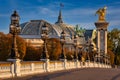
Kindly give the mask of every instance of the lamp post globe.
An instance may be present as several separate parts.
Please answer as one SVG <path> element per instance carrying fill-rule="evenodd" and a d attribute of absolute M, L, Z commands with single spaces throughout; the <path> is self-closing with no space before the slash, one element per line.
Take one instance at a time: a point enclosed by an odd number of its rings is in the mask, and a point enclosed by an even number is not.
<path fill-rule="evenodd" d="M 10 58 L 12 59 L 16 59 L 20 57 L 19 56 L 16 42 L 16 36 L 19 32 L 20 34 L 21 28 L 19 25 L 19 22 L 20 18 L 17 12 L 18 11 L 14 11 L 14 12 L 11 16 L 11 22 L 9 32 L 10 33 L 12 34 L 12 46 L 10 54 Z"/>

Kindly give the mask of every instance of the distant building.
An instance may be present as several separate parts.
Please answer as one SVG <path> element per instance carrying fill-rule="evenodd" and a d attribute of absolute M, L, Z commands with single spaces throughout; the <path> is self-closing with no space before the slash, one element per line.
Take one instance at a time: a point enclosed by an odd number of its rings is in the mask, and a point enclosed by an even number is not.
<path fill-rule="evenodd" d="M 63 30 L 65 31 L 66 35 L 65 40 L 66 38 L 66 44 L 69 45 L 73 45 L 73 36 L 76 35 L 76 31 L 74 30 L 74 26 L 72 26 L 63 22 L 62 15 L 62 13 L 60 9 L 58 19 L 56 23 L 54 24 L 52 24 L 44 20 L 31 20 L 28 22 L 23 23 L 19 26 L 21 26 L 21 31 L 20 36 L 26 40 L 27 42 L 31 43 L 32 46 L 39 47 L 43 44 L 43 42 L 41 38 L 41 27 L 45 24 L 47 24 L 49 29 L 49 38 L 56 38 L 60 39 L 61 33 Z M 86 43 L 86 36 L 91 35 L 92 35 L 92 29 L 90 34 L 87 30 L 85 34 L 86 35 L 84 35 L 81 37 L 76 38 L 78 39 L 78 43 L 82 45 Z"/>

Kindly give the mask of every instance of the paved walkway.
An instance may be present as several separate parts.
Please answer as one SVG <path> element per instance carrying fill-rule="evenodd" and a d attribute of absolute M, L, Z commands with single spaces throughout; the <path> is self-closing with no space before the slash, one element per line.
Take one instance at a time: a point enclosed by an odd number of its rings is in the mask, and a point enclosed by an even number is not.
<path fill-rule="evenodd" d="M 6 80 L 120 80 L 120 69 L 104 69 L 94 68 L 96 69 L 91 68 L 85 69 L 85 68 L 83 69 L 76 69 L 63 71 L 55 72 L 41 74 L 33 75 L 29 76 L 31 75 L 24 77 L 17 78 L 5 79 Z"/>

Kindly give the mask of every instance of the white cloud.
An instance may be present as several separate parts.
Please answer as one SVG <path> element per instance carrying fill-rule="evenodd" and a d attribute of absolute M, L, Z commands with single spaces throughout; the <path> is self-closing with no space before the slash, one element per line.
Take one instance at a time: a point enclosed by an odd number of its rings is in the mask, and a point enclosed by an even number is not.
<path fill-rule="evenodd" d="M 82 26 L 89 29 L 95 28 L 94 23 L 97 20 L 98 16 L 94 16 L 97 9 L 99 8 L 95 7 L 97 8 L 83 8 L 79 7 L 81 8 L 74 8 L 70 10 L 68 9 L 67 11 L 66 8 L 63 8 L 62 10 L 63 20 L 66 22 L 71 22 L 68 24 L 81 24 L 81 26 Z M 28 18 L 32 17 L 35 18 L 39 16 L 40 16 L 40 20 L 42 16 L 45 21 L 47 17 L 47 19 L 50 18 L 52 19 L 50 20 L 56 20 L 51 18 L 56 18 L 57 20 L 59 8 L 55 8 L 59 6 L 59 4 L 58 6 L 59 2 L 53 2 L 55 3 L 50 4 L 52 3 L 47 4 L 47 6 L 43 5 L 45 6 L 38 6 L 34 7 L 34 11 L 32 11 L 32 10 L 28 12 L 29 14 L 30 15 L 26 14 L 25 17 L 30 17 Z M 108 19 L 106 20 L 110 22 L 110 26 L 119 26 L 120 18 L 119 16 L 120 12 L 119 8 L 115 8 L 111 6 L 109 8 L 108 6 L 107 14 L 106 18 Z M 65 2 L 65 5 L 71 5 L 72 7 L 72 4 L 66 4 Z M 51 21 L 54 22 L 56 21 Z M 41 1 L 43 0 L 39 0 Z M 43 17 L 44 16 L 46 17 Z"/>
<path fill-rule="evenodd" d="M 120 12 L 120 8 L 115 8 L 111 7 L 107 10 L 108 12 L 108 14 L 119 14 Z"/>
<path fill-rule="evenodd" d="M 1 29 L 0 32 L 4 32 L 5 34 L 9 33 L 9 29 L 7 28 L 8 29 L 3 28 L 5 29 Z"/>
<path fill-rule="evenodd" d="M 95 14 L 95 10 L 94 9 L 86 8 L 77 8 L 72 10 L 66 11 L 69 13 L 73 15 L 88 15 Z"/>
<path fill-rule="evenodd" d="M 113 20 L 111 21 L 110 22 L 110 26 L 120 26 L 120 20 Z"/>
<path fill-rule="evenodd" d="M 58 12 L 55 10 L 50 9 L 52 8 L 43 7 L 39 7 L 37 10 L 40 15 L 45 15 L 49 17 L 55 17 L 59 14 L 55 14 Z"/>
<path fill-rule="evenodd" d="M 0 14 L 0 17 L 9 17 L 11 15 L 7 14 Z"/>

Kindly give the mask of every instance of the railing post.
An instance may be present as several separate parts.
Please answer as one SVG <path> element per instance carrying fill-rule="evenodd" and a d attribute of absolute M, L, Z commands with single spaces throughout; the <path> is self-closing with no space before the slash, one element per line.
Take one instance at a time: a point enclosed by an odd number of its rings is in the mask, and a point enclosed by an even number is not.
<path fill-rule="evenodd" d="M 59 59 L 63 62 L 64 68 L 65 69 L 67 69 L 67 59 Z"/>
<path fill-rule="evenodd" d="M 31 63 L 31 71 L 34 72 L 34 63 Z"/>
<path fill-rule="evenodd" d="M 45 62 L 45 66 L 43 67 L 45 67 L 45 71 L 48 72 L 50 72 L 49 67 L 49 63 L 50 65 L 49 60 L 50 59 L 39 59 L 44 62 Z"/>
<path fill-rule="evenodd" d="M 79 67 L 78 64 L 78 60 L 76 58 L 75 63 L 75 67 L 78 68 Z"/>
<path fill-rule="evenodd" d="M 64 69 L 67 69 L 67 61 L 68 60 L 64 59 Z"/>
<path fill-rule="evenodd" d="M 49 59 L 46 59 L 45 63 L 46 65 L 45 64 L 46 68 L 46 72 L 50 72 L 49 67 Z"/>
<path fill-rule="evenodd" d="M 13 62 L 14 67 L 14 71 L 12 70 L 14 72 L 15 76 L 21 76 L 20 69 L 21 66 L 20 61 L 22 60 L 18 59 L 10 59 L 6 60 L 9 61 Z M 13 66 L 12 65 L 12 67 L 13 67 Z"/>
<path fill-rule="evenodd" d="M 13 78 L 15 76 L 14 69 L 14 63 L 12 63 L 10 67 L 10 70 Z"/>

